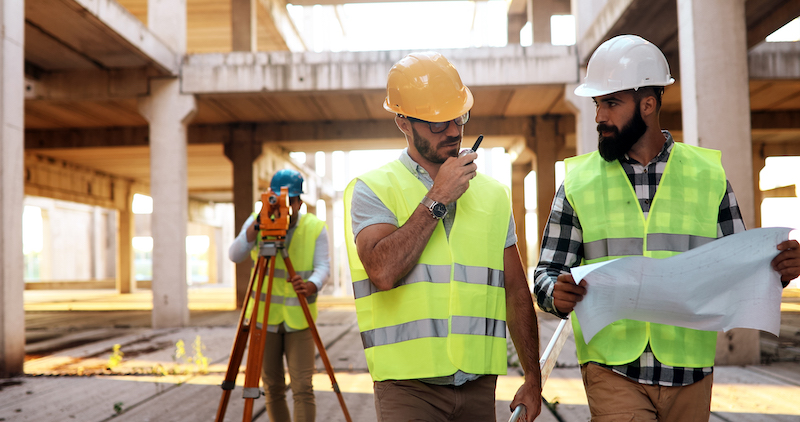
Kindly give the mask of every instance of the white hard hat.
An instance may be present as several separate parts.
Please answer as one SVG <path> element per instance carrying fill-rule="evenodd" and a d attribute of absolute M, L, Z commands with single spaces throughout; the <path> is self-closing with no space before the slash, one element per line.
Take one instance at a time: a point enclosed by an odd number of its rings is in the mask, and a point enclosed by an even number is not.
<path fill-rule="evenodd" d="M 620 35 L 604 42 L 595 50 L 588 63 L 586 76 L 583 83 L 576 88 L 574 92 L 577 96 L 590 97 L 600 96 L 616 92 L 648 86 L 664 86 L 671 85 L 674 81 L 670 74 L 669 66 L 665 57 L 659 48 L 643 38 L 633 35 Z"/>

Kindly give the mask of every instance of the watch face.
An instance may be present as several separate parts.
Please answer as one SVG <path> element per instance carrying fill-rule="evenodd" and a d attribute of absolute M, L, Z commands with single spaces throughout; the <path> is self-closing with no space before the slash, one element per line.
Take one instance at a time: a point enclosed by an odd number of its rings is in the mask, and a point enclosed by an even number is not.
<path fill-rule="evenodd" d="M 447 210 L 445 205 L 441 203 L 435 203 L 431 209 L 431 211 L 434 217 L 438 219 L 442 219 L 446 214 Z"/>

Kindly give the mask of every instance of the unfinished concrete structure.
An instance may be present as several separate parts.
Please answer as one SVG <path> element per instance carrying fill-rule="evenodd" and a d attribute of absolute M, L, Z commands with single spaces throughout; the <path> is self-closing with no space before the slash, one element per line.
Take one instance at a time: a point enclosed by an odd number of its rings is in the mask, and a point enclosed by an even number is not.
<path fill-rule="evenodd" d="M 117 211 L 116 286 L 121 293 L 133 289 L 131 240 L 135 229 L 132 194 L 144 193 L 153 197 L 153 327 L 182 326 L 188 321 L 185 242 L 188 223 L 202 213 L 191 212 L 209 202 L 234 202 L 236 229 L 242 224 L 274 170 L 292 163 L 288 151 L 325 152 L 405 145 L 390 116 L 381 107 L 388 68 L 408 51 L 307 52 L 303 37 L 292 25 L 283 0 L 0 0 L 0 81 L 2 142 L 0 149 L 0 375 L 21 373 L 24 356 L 24 328 L 21 223 L 23 194 L 96 205 Z M 597 148 L 592 102 L 571 95 L 593 50 L 604 40 L 622 33 L 638 34 L 658 45 L 666 54 L 678 83 L 665 92 L 661 121 L 680 141 L 723 150 L 723 160 L 749 228 L 760 225 L 758 172 L 767 156 L 800 154 L 800 57 L 796 43 L 763 44 L 765 37 L 800 14 L 800 2 L 790 0 L 508 0 L 508 46 L 442 51 L 455 65 L 477 100 L 465 136 L 485 135 L 484 147 L 503 147 L 514 156 L 512 176 L 515 215 L 525 214 L 523 179 L 531 170 L 537 171 L 537 209 L 546 213 L 555 192 L 554 161 Z M 759 358 L 756 333 L 721 335 L 720 362 L 754 362 Z M 553 46 L 550 42 L 550 15 L 571 13 L 577 17 L 577 45 Z M 310 176 L 309 206 L 318 198 L 328 199 L 328 224 L 333 227 L 335 191 L 308 168 L 300 168 Z M 237 298 L 243 299 L 250 264 L 237 266 Z M 532 21 L 533 46 L 519 46 L 519 29 Z M 341 0 L 301 1 L 297 4 L 339 4 Z M 519 238 L 525 239 L 524 218 L 517 218 Z M 519 244 L 524 257 L 538 246 Z"/>

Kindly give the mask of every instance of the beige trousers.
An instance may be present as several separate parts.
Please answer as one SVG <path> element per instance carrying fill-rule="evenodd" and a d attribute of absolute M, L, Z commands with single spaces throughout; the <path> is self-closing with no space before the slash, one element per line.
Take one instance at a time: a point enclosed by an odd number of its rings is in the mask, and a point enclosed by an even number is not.
<path fill-rule="evenodd" d="M 699 381 L 687 386 L 671 387 L 641 384 L 595 364 L 589 363 L 581 366 L 581 371 L 590 409 L 592 422 L 620 422 L 637 421 L 682 422 L 707 422 L 710 417 L 710 408 L 713 374 L 709 374 Z"/>
<path fill-rule="evenodd" d="M 267 333 L 265 343 L 262 366 L 262 375 L 266 396 L 266 405 L 268 417 L 271 422 L 291 422 L 285 391 L 286 387 L 283 359 L 284 354 L 286 357 L 294 405 L 294 422 L 311 422 L 315 420 L 316 412 L 315 399 L 313 391 L 312 376 L 315 370 L 314 366 L 315 356 L 315 346 L 310 329 L 292 332 Z"/>

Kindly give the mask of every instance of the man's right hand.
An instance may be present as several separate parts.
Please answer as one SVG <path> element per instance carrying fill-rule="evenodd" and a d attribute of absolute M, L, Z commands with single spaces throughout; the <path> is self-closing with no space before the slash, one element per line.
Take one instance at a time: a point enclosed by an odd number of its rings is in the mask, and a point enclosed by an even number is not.
<path fill-rule="evenodd" d="M 571 313 L 576 304 L 581 301 L 587 292 L 586 288 L 587 284 L 585 280 L 581 280 L 580 284 L 575 284 L 574 277 L 570 274 L 560 274 L 553 289 L 553 305 L 560 313 L 565 314 Z"/>
<path fill-rule="evenodd" d="M 459 157 L 450 157 L 440 166 L 432 187 L 428 194 L 430 199 L 446 204 L 456 201 L 462 195 L 465 193 L 469 186 L 469 181 L 476 176 L 477 166 L 474 162 L 478 156 L 475 152 Z"/>

